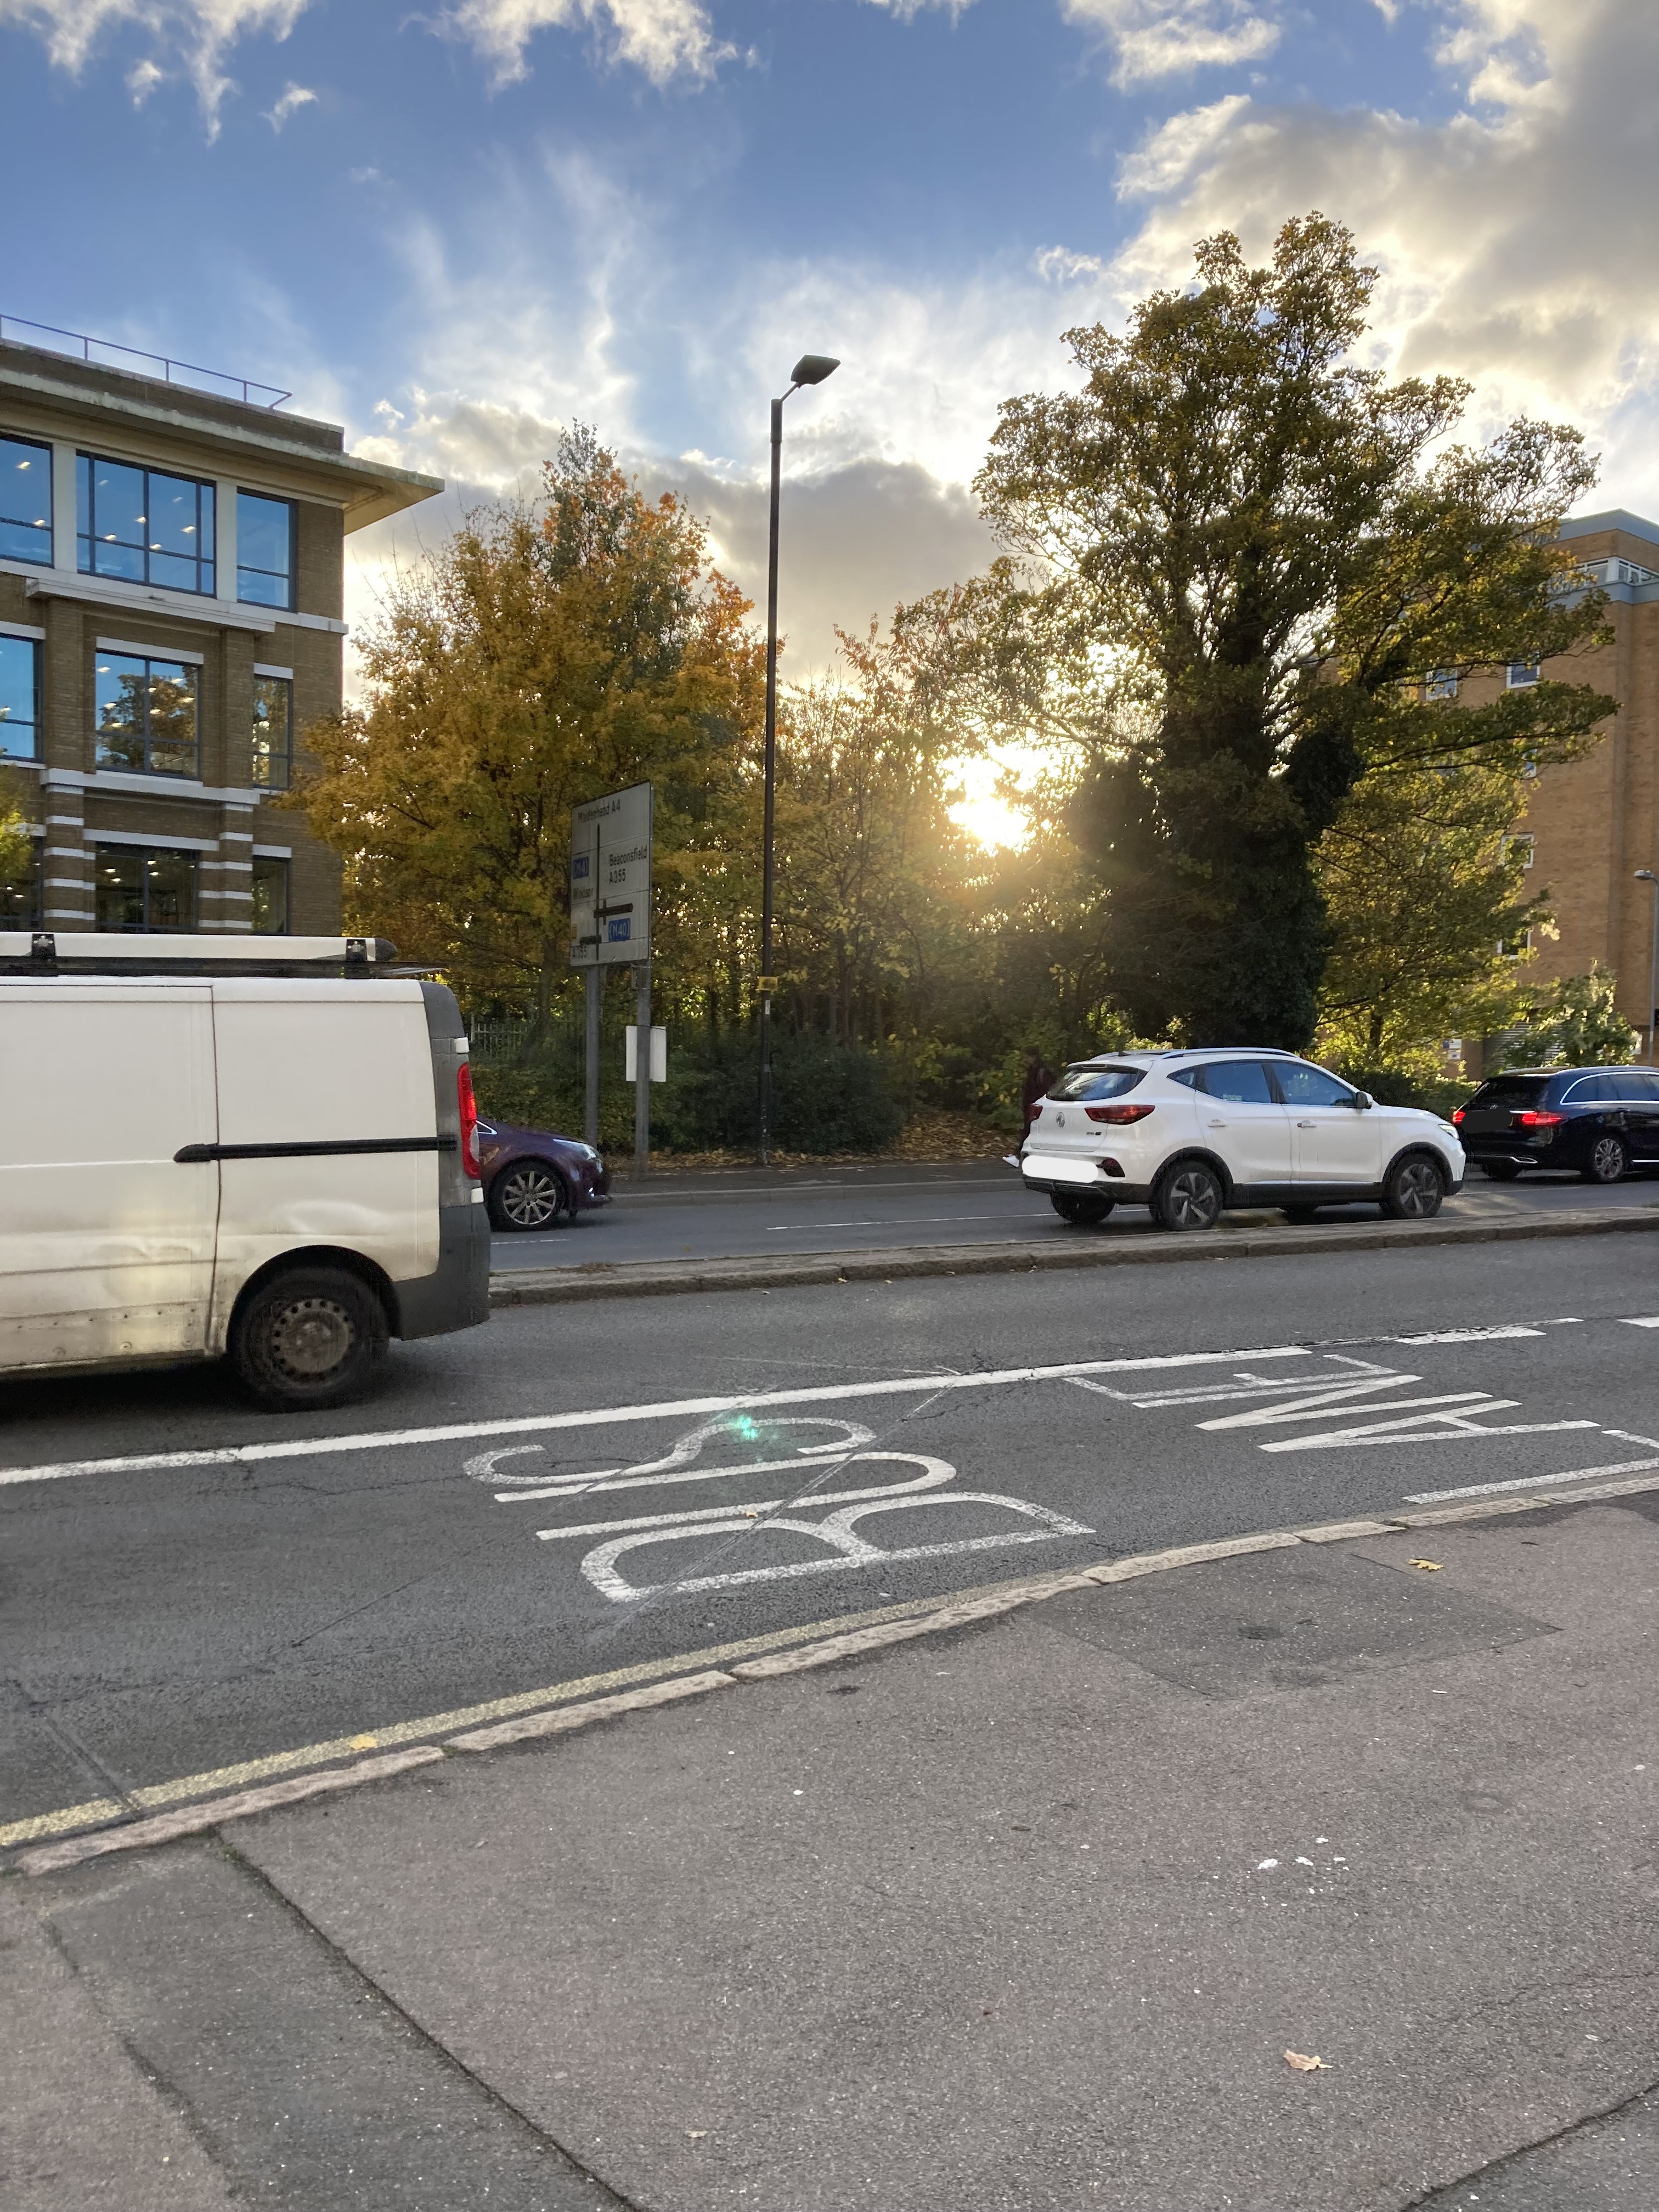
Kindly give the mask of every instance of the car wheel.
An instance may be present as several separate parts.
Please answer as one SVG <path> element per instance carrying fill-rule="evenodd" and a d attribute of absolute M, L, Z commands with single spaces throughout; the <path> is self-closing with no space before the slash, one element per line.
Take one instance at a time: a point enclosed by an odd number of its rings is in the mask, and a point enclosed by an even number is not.
<path fill-rule="evenodd" d="M 1310 1205 L 1287 1206 L 1281 1209 L 1287 1221 L 1295 1225 L 1307 1225 L 1314 1223 L 1316 1218 L 1317 1209 Z"/>
<path fill-rule="evenodd" d="M 289 1268 L 266 1279 L 242 1303 L 233 1322 L 228 1349 L 231 1364 L 241 1384 L 259 1403 L 276 1408 L 325 1407 L 343 1402 L 362 1389 L 384 1353 L 388 1338 L 387 1319 L 380 1301 L 368 1285 L 346 1269 L 313 1266 Z"/>
<path fill-rule="evenodd" d="M 1154 1219 L 1164 1228 L 1174 1231 L 1206 1230 L 1213 1227 L 1225 1202 L 1222 1184 L 1215 1171 L 1201 1161 L 1176 1162 L 1164 1176 L 1157 1187 L 1152 1206 Z"/>
<path fill-rule="evenodd" d="M 568 1209 L 568 1195 L 559 1171 L 544 1160 L 527 1159 L 512 1163 L 494 1179 L 488 1192 L 488 1208 L 493 1226 L 502 1232 L 550 1230 Z"/>
<path fill-rule="evenodd" d="M 1114 1210 L 1115 1201 L 1110 1198 L 1082 1192 L 1053 1192 L 1050 1196 L 1053 1208 L 1063 1221 L 1074 1225 L 1097 1225 L 1105 1220 Z"/>
<path fill-rule="evenodd" d="M 1384 1187 L 1382 1209 L 1386 1214 L 1399 1219 L 1426 1219 L 1439 1212 L 1444 1195 L 1446 1182 L 1437 1163 L 1420 1154 L 1407 1157 L 1392 1168 Z"/>
<path fill-rule="evenodd" d="M 1482 1173 L 1488 1179 L 1501 1182 L 1509 1182 L 1516 1180 L 1522 1170 L 1513 1162 L 1494 1161 L 1482 1164 Z"/>
<path fill-rule="evenodd" d="M 1613 1184 L 1623 1179 L 1631 1167 L 1631 1155 L 1623 1139 L 1615 1134 L 1603 1133 L 1593 1141 L 1586 1164 L 1581 1171 L 1583 1180 L 1597 1184 Z"/>

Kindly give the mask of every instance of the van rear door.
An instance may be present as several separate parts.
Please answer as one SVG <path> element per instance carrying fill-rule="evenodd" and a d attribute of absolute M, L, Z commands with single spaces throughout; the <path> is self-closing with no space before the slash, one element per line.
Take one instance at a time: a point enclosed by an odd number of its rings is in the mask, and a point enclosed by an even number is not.
<path fill-rule="evenodd" d="M 0 1369 L 198 1352 L 205 1348 L 220 1175 L 211 1159 L 185 1165 L 175 1158 L 185 1147 L 210 1148 L 216 1136 L 211 998 L 208 985 L 0 981 Z"/>

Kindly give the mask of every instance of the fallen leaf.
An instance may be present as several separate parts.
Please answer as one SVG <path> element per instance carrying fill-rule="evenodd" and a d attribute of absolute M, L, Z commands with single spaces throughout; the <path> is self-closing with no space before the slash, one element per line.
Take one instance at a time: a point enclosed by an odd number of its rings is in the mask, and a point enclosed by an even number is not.
<path fill-rule="evenodd" d="M 1413 1559 L 1409 1562 L 1413 1567 L 1425 1571 L 1443 1571 L 1442 1564 L 1424 1559 Z"/>
<path fill-rule="evenodd" d="M 687 2129 L 685 2132 L 689 2139 L 696 2141 L 703 2139 L 708 2131 L 706 2130 Z"/>
<path fill-rule="evenodd" d="M 1309 2056 L 1287 2049 L 1284 2052 L 1285 2060 L 1291 2068 L 1303 2073 L 1318 2070 L 1334 2070 L 1318 2056 Z"/>

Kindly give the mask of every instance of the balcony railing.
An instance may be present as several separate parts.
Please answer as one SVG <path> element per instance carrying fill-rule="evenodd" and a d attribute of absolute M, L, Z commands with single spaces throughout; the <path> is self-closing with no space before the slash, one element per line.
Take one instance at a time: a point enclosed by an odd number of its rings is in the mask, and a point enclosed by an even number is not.
<path fill-rule="evenodd" d="M 217 396 L 240 397 L 246 405 L 277 409 L 293 396 L 291 392 L 79 333 L 0 313 L 0 341 L 27 332 L 18 343 L 45 345 L 44 349 L 73 356 L 89 364 L 123 367 L 124 362 L 105 362 L 104 356 L 113 355 L 151 365 L 143 374 L 159 370 L 162 380 Z"/>

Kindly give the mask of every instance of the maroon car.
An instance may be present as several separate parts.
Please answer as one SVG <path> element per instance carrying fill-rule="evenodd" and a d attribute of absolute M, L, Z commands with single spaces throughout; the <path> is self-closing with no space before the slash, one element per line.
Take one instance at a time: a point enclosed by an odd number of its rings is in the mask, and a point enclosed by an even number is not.
<path fill-rule="evenodd" d="M 477 1126 L 483 1181 L 491 1224 L 499 1231 L 545 1231 L 577 1213 L 609 1204 L 610 1170 L 599 1152 L 584 1143 L 545 1132 L 489 1121 L 480 1116 Z"/>

